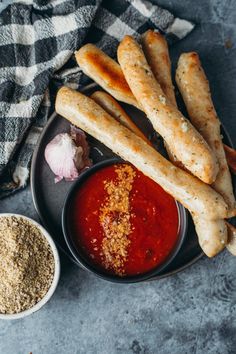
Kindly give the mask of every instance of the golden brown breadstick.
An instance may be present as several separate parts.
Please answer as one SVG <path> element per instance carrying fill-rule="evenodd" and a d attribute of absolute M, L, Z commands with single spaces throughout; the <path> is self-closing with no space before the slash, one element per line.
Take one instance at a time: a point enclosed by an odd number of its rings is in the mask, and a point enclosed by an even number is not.
<path fill-rule="evenodd" d="M 141 48 L 135 40 L 130 36 L 125 36 L 118 48 L 118 59 L 126 79 L 134 95 L 143 108 L 146 114 L 152 123 L 155 130 L 161 135 L 168 145 L 172 152 L 184 165 L 189 171 L 203 181 L 210 184 L 215 180 L 218 170 L 218 168 L 215 156 L 205 141 L 188 120 L 172 105 L 168 104 L 165 96 L 160 86 L 155 79 L 147 62 Z"/>
<path fill-rule="evenodd" d="M 141 39 L 142 47 L 146 58 L 156 79 L 164 93 L 169 102 L 177 108 L 177 105 L 175 97 L 174 87 L 172 82 L 171 73 L 171 63 L 169 55 L 168 45 L 165 39 L 162 35 L 151 30 L 146 31 Z M 176 156 L 172 153 L 170 148 L 164 140 L 165 147 L 167 151 L 169 158 L 175 165 L 179 167 L 184 168 L 184 166 L 181 162 L 177 160 Z"/>
<path fill-rule="evenodd" d="M 166 41 L 164 37 L 159 33 L 155 32 L 151 30 L 147 30 L 149 31 L 145 32 L 141 39 L 142 47 L 146 58 L 157 81 L 160 85 L 165 95 L 170 103 L 177 107 L 173 83 L 172 85 L 171 70 L 171 64 L 169 54 L 168 46 Z"/>
<path fill-rule="evenodd" d="M 86 75 L 93 79 L 97 83 L 105 90 L 118 100 L 135 106 L 139 109 L 139 106 L 130 89 L 126 81 L 122 71 L 118 63 L 107 55 L 101 50 L 92 44 L 86 44 L 78 50 L 75 54 L 76 60 L 78 64 Z"/>
<path fill-rule="evenodd" d="M 227 216 L 227 206 L 222 197 L 210 187 L 193 176 L 182 170 L 174 166 L 141 138 L 119 123 L 91 99 L 76 91 L 66 87 L 59 89 L 56 100 L 56 111 L 71 122 L 85 131 L 103 143 L 124 159 L 130 162 L 146 175 L 162 186 L 162 188 L 183 204 L 187 208 L 198 215 L 212 219 L 223 218 Z"/>
<path fill-rule="evenodd" d="M 205 139 L 214 152 L 219 162 L 219 172 L 215 181 L 212 186 L 217 191 L 224 197 L 230 208 L 235 208 L 235 199 L 233 193 L 232 183 L 230 174 L 225 155 L 220 133 L 220 122 L 215 111 L 210 92 L 209 84 L 203 70 L 197 53 L 192 52 L 190 53 L 184 53 L 180 56 L 176 73 L 176 81 L 185 103 L 191 122 L 195 126 Z"/>
<path fill-rule="evenodd" d="M 208 220 L 210 219 L 203 218 L 196 215 L 192 214 L 193 219 L 200 246 L 204 252 L 208 257 L 213 257 L 225 248 L 227 241 L 228 236 L 227 232 L 227 228 L 224 219 Z"/>
<path fill-rule="evenodd" d="M 139 128 L 135 125 L 131 119 L 123 109 L 113 97 L 107 93 L 103 91 L 95 91 L 90 97 L 106 111 L 118 121 L 143 139 L 144 140 L 150 145 L 152 144 Z"/>

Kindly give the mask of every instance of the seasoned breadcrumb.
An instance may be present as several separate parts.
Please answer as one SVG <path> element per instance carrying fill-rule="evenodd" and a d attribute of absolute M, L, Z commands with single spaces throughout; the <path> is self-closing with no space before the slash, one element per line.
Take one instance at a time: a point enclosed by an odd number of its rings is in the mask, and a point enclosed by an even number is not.
<path fill-rule="evenodd" d="M 7 314 L 19 313 L 32 307 L 44 297 L 48 290 L 52 282 L 54 273 L 54 258 L 50 246 L 38 227 L 23 218 L 9 216 L 0 218 L 0 313 Z"/>
<path fill-rule="evenodd" d="M 102 243 L 102 251 L 104 262 L 105 269 L 112 269 L 119 276 L 125 275 L 124 267 L 128 254 L 128 248 L 130 244 L 129 235 L 132 232 L 130 220 L 131 213 L 130 206 L 130 195 L 134 178 L 136 173 L 130 165 L 125 164 L 121 164 L 116 167 L 115 171 L 117 175 L 117 179 L 115 181 L 105 181 L 104 187 L 108 195 L 100 209 L 100 213 L 99 220 L 104 232 L 104 237 Z"/>

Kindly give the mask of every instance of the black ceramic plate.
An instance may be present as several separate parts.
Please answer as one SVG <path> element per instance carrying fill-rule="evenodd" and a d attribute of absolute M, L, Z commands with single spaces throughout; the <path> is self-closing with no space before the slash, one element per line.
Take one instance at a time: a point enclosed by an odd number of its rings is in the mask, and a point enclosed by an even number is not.
<path fill-rule="evenodd" d="M 49 120 L 42 133 L 37 147 L 34 152 L 31 170 L 31 185 L 34 204 L 42 222 L 48 230 L 61 250 L 71 258 L 75 263 L 76 261 L 71 254 L 65 242 L 62 231 L 61 220 L 61 214 L 65 198 L 73 182 L 65 182 L 64 180 L 56 184 L 54 182 L 54 176 L 44 158 L 45 147 L 52 138 L 59 133 L 70 131 L 70 123 L 65 119 L 54 113 Z M 191 265 L 203 256 L 203 254 L 198 244 L 197 238 L 191 218 L 188 216 L 188 229 L 186 239 L 174 261 L 158 276 L 154 279 L 159 279 L 173 274 L 182 270 Z M 143 113 L 132 107 L 127 105 L 122 105 L 130 116 L 131 116 L 138 126 L 142 128 L 143 132 L 152 137 L 157 145 L 159 150 L 163 150 L 161 139 L 156 137 L 150 124 Z M 111 151 L 102 144 L 88 135 L 88 140 L 91 147 L 91 157 L 94 163 L 116 156 Z M 94 83 L 83 90 L 87 95 L 98 88 Z M 224 137 L 227 144 L 231 145 L 226 133 L 223 132 Z"/>

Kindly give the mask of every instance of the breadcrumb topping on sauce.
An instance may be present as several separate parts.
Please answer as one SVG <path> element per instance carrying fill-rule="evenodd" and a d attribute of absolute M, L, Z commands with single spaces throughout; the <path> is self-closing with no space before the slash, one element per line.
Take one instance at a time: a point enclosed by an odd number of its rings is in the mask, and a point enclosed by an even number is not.
<path fill-rule="evenodd" d="M 125 272 L 124 265 L 128 255 L 128 248 L 130 244 L 129 236 L 132 231 L 130 219 L 131 214 L 130 201 L 130 193 L 132 189 L 132 185 L 136 174 L 134 170 L 130 165 L 121 164 L 116 167 L 115 171 L 117 175 L 117 179 L 114 181 L 104 181 L 104 187 L 107 193 L 105 200 L 100 209 L 100 215 L 99 220 L 104 232 L 104 237 L 102 243 L 102 250 L 104 261 L 104 265 L 106 269 L 113 269 L 114 272 L 119 275 L 124 275 Z"/>

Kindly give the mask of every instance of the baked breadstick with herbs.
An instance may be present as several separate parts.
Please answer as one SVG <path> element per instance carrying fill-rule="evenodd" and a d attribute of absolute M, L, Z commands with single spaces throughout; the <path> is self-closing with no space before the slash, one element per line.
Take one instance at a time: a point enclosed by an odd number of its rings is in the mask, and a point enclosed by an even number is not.
<path fill-rule="evenodd" d="M 163 137 L 171 151 L 184 165 L 191 173 L 206 183 L 210 184 L 213 183 L 218 172 L 218 167 L 215 156 L 210 148 L 203 138 L 186 118 L 182 114 L 178 109 L 168 102 L 160 86 L 156 80 L 148 64 L 141 48 L 137 42 L 130 36 L 125 36 L 118 48 L 118 59 L 126 79 L 135 97 L 142 107 L 147 116 L 153 125 L 154 129 Z"/>
<path fill-rule="evenodd" d="M 75 57 L 78 64 L 84 73 L 91 78 L 105 90 L 118 100 L 127 103 L 140 108 L 130 89 L 127 83 L 119 64 L 111 58 L 101 50 L 92 44 L 86 44 L 77 51 L 75 53 Z"/>
<path fill-rule="evenodd" d="M 212 257 L 216 255 L 224 249 L 227 243 L 228 235 L 226 224 L 224 219 L 220 218 L 215 220 L 211 220 L 208 218 L 195 215 L 197 214 L 192 214 L 192 216 L 198 238 L 199 244 L 204 252 L 208 257 Z"/>
<path fill-rule="evenodd" d="M 144 140 L 150 145 L 151 145 L 151 143 L 148 139 L 127 114 L 124 110 L 119 104 L 112 96 L 107 93 L 103 91 L 95 91 L 90 97 L 98 104 L 107 112 L 112 116 L 119 122 L 129 129 Z"/>
<path fill-rule="evenodd" d="M 216 179 L 212 185 L 213 188 L 223 196 L 223 197 L 231 209 L 235 208 L 235 198 L 233 192 L 232 182 L 230 173 L 226 159 L 225 153 L 221 137 L 220 128 L 220 122 L 217 116 L 212 100 L 208 81 L 202 67 L 198 54 L 194 52 L 184 53 L 180 56 L 176 73 L 176 81 L 186 106 L 190 119 L 192 123 L 202 135 L 216 155 L 219 165 L 219 172 Z"/>
<path fill-rule="evenodd" d="M 174 89 L 172 82 L 171 73 L 171 63 L 169 55 L 168 45 L 164 37 L 160 33 L 149 30 L 142 35 L 141 41 L 142 47 L 146 58 L 157 81 L 160 85 L 165 95 L 170 103 L 177 107 Z"/>
<path fill-rule="evenodd" d="M 175 96 L 174 87 L 172 82 L 171 71 L 171 63 L 169 55 L 168 45 L 164 37 L 159 33 L 153 31 L 153 30 L 149 30 L 145 32 L 141 39 L 142 47 L 146 58 L 156 79 L 164 93 L 167 99 L 171 104 L 177 108 L 177 105 Z M 175 163 L 178 167 L 184 168 L 184 165 L 179 161 L 178 161 L 165 141 L 164 140 L 165 147 L 167 151 L 169 157 L 171 161 Z"/>

